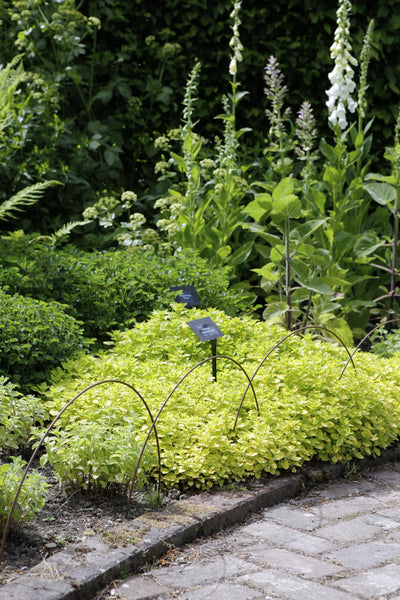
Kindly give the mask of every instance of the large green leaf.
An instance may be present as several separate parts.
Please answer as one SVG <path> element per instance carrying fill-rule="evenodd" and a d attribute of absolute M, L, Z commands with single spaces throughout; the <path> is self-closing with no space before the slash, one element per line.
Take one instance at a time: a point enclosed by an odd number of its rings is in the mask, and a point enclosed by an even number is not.
<path fill-rule="evenodd" d="M 304 242 L 306 238 L 311 235 L 321 226 L 326 222 L 326 219 L 320 219 L 316 220 L 311 220 L 306 222 L 299 225 L 290 232 L 290 241 L 299 241 Z"/>
<path fill-rule="evenodd" d="M 354 253 L 358 258 L 365 257 L 369 256 L 375 252 L 377 248 L 381 247 L 385 243 L 382 239 L 381 241 L 376 234 L 372 232 L 366 232 L 355 242 L 354 247 Z"/>
<path fill-rule="evenodd" d="M 328 144 L 324 138 L 322 138 L 320 144 L 319 148 L 322 154 L 328 159 L 331 164 L 333 164 L 337 163 L 339 157 L 338 153 L 335 148 Z"/>
<path fill-rule="evenodd" d="M 364 185 L 364 189 L 369 193 L 373 200 L 382 205 L 389 206 L 391 209 L 394 202 L 396 197 L 396 190 L 393 186 L 388 183 L 384 182 L 372 182 Z"/>
<path fill-rule="evenodd" d="M 298 281 L 302 286 L 310 290 L 320 294 L 329 296 L 333 294 L 333 290 L 331 288 L 328 284 L 317 277 L 313 277 L 304 281 Z"/>
<path fill-rule="evenodd" d="M 276 217 L 291 218 L 299 218 L 301 215 L 301 209 L 302 207 L 301 202 L 296 195 L 290 194 L 274 201 L 272 207 L 272 215 Z"/>
<path fill-rule="evenodd" d="M 278 243 L 282 243 L 282 239 L 278 236 L 273 234 L 268 233 L 265 229 L 265 227 L 260 225 L 256 223 L 243 223 L 242 226 L 245 229 L 247 229 L 252 232 L 258 234 L 262 238 L 268 242 L 273 246 Z"/>
<path fill-rule="evenodd" d="M 259 222 L 263 216 L 270 212 L 272 205 L 272 200 L 270 195 L 266 193 L 257 194 L 256 198 L 252 201 L 244 208 L 244 212 L 250 216 L 256 221 Z"/>
<path fill-rule="evenodd" d="M 350 328 L 345 319 L 341 318 L 334 317 L 327 322 L 327 326 L 333 333 L 337 335 L 347 348 L 350 348 L 354 346 L 354 342 L 352 333 Z"/>
<path fill-rule="evenodd" d="M 231 256 L 229 259 L 229 266 L 236 266 L 246 261 L 250 254 L 252 250 L 254 242 L 253 241 L 249 241 L 240 246 Z"/>
<path fill-rule="evenodd" d="M 286 177 L 279 182 L 273 189 L 272 196 L 273 200 L 278 200 L 286 197 L 292 194 L 294 189 L 294 183 L 292 178 Z"/>
<path fill-rule="evenodd" d="M 275 320 L 284 315 L 289 309 L 288 305 L 283 302 L 276 302 L 278 303 L 269 304 L 265 309 L 263 313 L 263 320 L 268 321 Z"/>
<path fill-rule="evenodd" d="M 311 187 L 307 189 L 305 193 L 306 199 L 311 204 L 313 208 L 318 210 L 319 212 L 323 214 L 325 210 L 325 205 L 326 199 L 324 193 L 321 191 Z"/>
<path fill-rule="evenodd" d="M 252 269 L 252 270 L 269 281 L 273 282 L 277 282 L 279 279 L 279 272 L 275 270 L 276 268 L 274 264 L 272 263 L 267 263 L 269 264 L 262 266 L 264 267 L 258 268 Z"/>

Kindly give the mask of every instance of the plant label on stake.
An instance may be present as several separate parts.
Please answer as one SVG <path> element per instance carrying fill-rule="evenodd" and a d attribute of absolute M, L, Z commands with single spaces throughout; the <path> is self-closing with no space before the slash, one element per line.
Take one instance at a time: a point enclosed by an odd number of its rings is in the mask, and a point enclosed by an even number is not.
<path fill-rule="evenodd" d="M 187 322 L 193 331 L 194 331 L 201 341 L 211 341 L 212 359 L 212 372 L 213 378 L 216 382 L 217 377 L 216 360 L 216 354 L 217 338 L 218 338 L 224 335 L 218 327 L 212 320 L 209 316 L 195 320 Z"/>
<path fill-rule="evenodd" d="M 174 291 L 178 291 L 181 293 L 176 296 L 175 301 L 181 303 L 185 303 L 187 308 L 199 307 L 201 303 L 197 291 L 194 286 L 190 285 L 184 285 L 182 286 L 171 286 L 168 290 L 172 292 Z"/>

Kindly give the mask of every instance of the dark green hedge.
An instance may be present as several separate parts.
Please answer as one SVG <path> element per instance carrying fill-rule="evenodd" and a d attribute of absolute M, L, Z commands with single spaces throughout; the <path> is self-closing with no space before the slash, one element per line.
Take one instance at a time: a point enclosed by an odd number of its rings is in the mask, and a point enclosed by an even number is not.
<path fill-rule="evenodd" d="M 112 329 L 124 329 L 134 321 L 143 321 L 154 310 L 168 306 L 177 295 L 168 291 L 171 285 L 195 285 L 203 307 L 216 307 L 234 315 L 244 304 L 244 300 L 240 294 L 228 289 L 229 277 L 223 270 L 212 271 L 203 260 L 189 254 L 169 257 L 158 257 L 148 252 L 123 250 L 88 253 L 71 247 L 61 250 L 54 250 L 23 240 L 0 239 L 0 286 L 9 294 L 17 293 L 43 300 L 55 300 L 63 304 L 69 314 L 83 323 L 86 337 L 104 340 Z"/>
<path fill-rule="evenodd" d="M 60 179 L 66 186 L 50 194 L 29 214 L 41 216 L 34 224 L 44 225 L 61 214 L 64 220 L 79 214 L 83 204 L 93 200 L 94 191 L 129 189 L 142 192 L 142 209 L 150 214 L 155 190 L 154 166 L 157 156 L 152 142 L 157 135 L 179 124 L 185 83 L 196 58 L 203 64 L 198 106 L 199 131 L 212 135 L 222 124 L 213 118 L 221 112 L 221 96 L 230 92 L 228 76 L 231 0 L 192 0 L 184 3 L 178 0 L 89 0 L 85 2 L 57 1 L 0 0 L 0 11 L 2 43 L 0 53 L 3 64 L 16 53 L 14 43 L 21 31 L 29 31 L 30 47 L 24 58 L 25 68 L 47 83 L 31 94 L 28 107 L 20 107 L 24 131 L 9 144 L 2 174 L 4 193 L 40 178 Z M 240 36 L 245 49 L 238 73 L 242 88 L 249 92 L 239 107 L 239 124 L 251 127 L 253 132 L 247 135 L 247 147 L 256 153 L 265 136 L 266 127 L 263 70 L 271 53 L 277 57 L 285 75 L 294 112 L 305 98 L 315 106 L 322 134 L 327 132 L 325 104 L 328 74 L 332 67 L 329 51 L 336 25 L 337 0 L 246 0 L 242 2 Z M 400 90 L 400 0 L 353 0 L 352 30 L 354 51 L 358 55 L 370 17 L 376 20 L 376 45 L 370 67 L 369 90 L 371 113 L 376 116 L 374 154 L 379 156 L 384 146 L 391 143 Z M 93 46 L 93 34 L 85 33 L 84 19 L 80 22 L 79 15 L 98 17 L 103 25 Z M 56 30 L 51 16 L 64 10 L 65 27 Z M 80 45 L 67 57 L 74 34 L 83 36 Z M 71 12 L 68 6 L 74 6 L 77 12 Z"/>
<path fill-rule="evenodd" d="M 46 302 L 16 294 L 11 296 L 0 289 L 0 375 L 8 377 L 15 383 L 19 383 L 24 388 L 44 380 L 52 368 L 58 366 L 68 358 L 87 348 L 88 344 L 84 339 L 81 326 L 74 318 L 66 313 L 64 307 L 54 302 Z"/>

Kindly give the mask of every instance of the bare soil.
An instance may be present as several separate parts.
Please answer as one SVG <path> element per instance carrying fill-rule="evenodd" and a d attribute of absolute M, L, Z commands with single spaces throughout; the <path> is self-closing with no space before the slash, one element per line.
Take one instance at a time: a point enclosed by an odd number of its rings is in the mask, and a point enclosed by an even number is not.
<path fill-rule="evenodd" d="M 24 573 L 29 569 L 54 553 L 92 535 L 97 535 L 112 541 L 116 525 L 125 525 L 128 531 L 131 521 L 147 511 L 154 511 L 156 507 L 147 493 L 135 491 L 132 496 L 127 517 L 126 512 L 128 498 L 127 494 L 110 490 L 93 494 L 80 490 L 70 490 L 59 486 L 50 466 L 41 469 L 36 465 L 37 470 L 44 474 L 50 487 L 46 504 L 35 520 L 8 532 L 4 549 L 3 559 L 0 565 L 0 586 Z M 347 475 L 352 479 L 361 471 L 377 468 L 378 464 L 387 461 L 400 460 L 400 444 L 396 443 L 378 458 L 357 460 L 347 466 Z M 172 489 L 163 498 L 163 507 L 171 502 L 200 493 L 196 491 L 183 493 L 178 490 Z M 312 470 L 320 471 L 322 465 L 311 460 L 307 467 L 309 480 L 308 485 L 313 486 Z M 260 480 L 252 479 L 239 485 L 252 488 L 266 483 L 273 476 L 269 476 Z M 323 463 L 322 468 L 327 469 L 327 463 Z M 321 483 L 319 474 L 317 478 Z M 225 489 L 230 489 L 229 484 Z"/>
<path fill-rule="evenodd" d="M 109 490 L 93 494 L 78 490 L 73 491 L 60 487 L 49 466 L 44 469 L 39 469 L 45 476 L 50 486 L 46 503 L 36 519 L 15 529 L 10 529 L 7 535 L 2 562 L 0 566 L 0 586 L 22 574 L 42 560 L 68 545 L 82 541 L 88 536 L 96 534 L 110 539 L 116 525 L 130 522 L 145 511 L 154 510 L 144 493 L 135 492 L 130 500 L 127 519 L 126 514 L 128 495 Z M 172 490 L 165 499 L 166 503 L 180 496 L 179 491 Z"/>

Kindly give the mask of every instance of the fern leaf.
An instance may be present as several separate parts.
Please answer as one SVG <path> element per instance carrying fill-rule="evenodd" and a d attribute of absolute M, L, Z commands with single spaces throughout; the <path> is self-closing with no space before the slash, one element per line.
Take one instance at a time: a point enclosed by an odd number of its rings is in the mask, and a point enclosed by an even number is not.
<path fill-rule="evenodd" d="M 0 220 L 8 220 L 6 219 L 16 216 L 13 214 L 17 211 L 21 211 L 23 207 L 29 206 L 37 202 L 42 197 L 45 190 L 54 185 L 61 185 L 61 182 L 52 180 L 39 183 L 27 187 L 17 193 L 7 200 L 0 204 Z"/>

